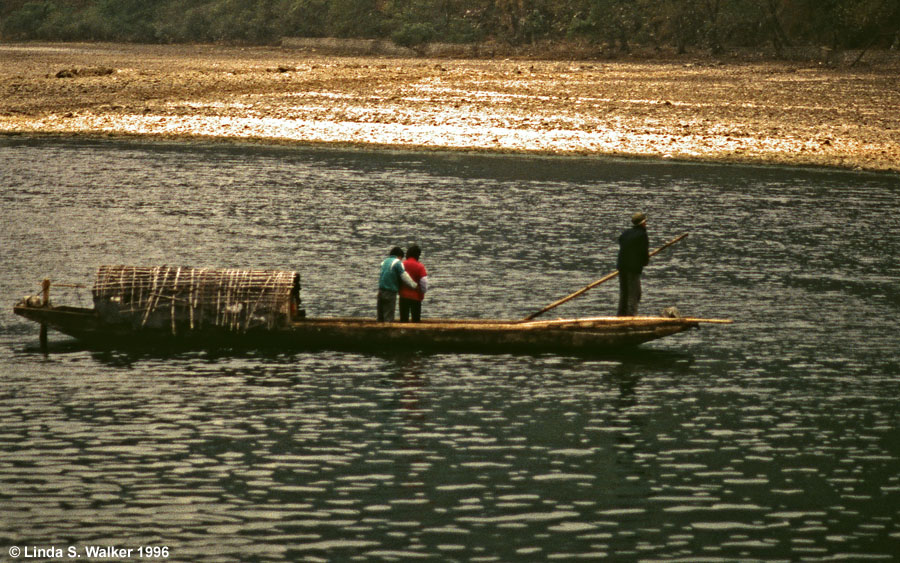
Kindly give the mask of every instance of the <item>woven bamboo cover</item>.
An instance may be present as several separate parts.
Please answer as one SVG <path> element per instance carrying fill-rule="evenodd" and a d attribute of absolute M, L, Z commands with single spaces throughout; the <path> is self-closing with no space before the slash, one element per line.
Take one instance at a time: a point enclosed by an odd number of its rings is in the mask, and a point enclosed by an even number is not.
<path fill-rule="evenodd" d="M 136 327 L 171 328 L 173 333 L 188 330 L 200 330 L 213 326 L 236 332 L 240 332 L 259 327 L 271 329 L 290 320 L 292 294 L 299 299 L 299 279 L 294 271 L 199 268 L 164 266 L 146 267 L 115 265 L 104 265 L 99 267 L 93 289 L 95 308 L 109 322 L 129 323 Z"/>

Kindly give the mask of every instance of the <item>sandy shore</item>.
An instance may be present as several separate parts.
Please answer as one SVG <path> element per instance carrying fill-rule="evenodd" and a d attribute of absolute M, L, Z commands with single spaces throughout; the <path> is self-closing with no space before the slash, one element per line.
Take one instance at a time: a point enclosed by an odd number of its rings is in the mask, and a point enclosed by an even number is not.
<path fill-rule="evenodd" d="M 811 63 L 720 63 L 680 61 L 652 62 L 429 59 L 325 56 L 291 49 L 156 45 L 0 44 L 0 134 L 131 135 L 171 138 L 219 138 L 296 143 L 324 143 L 413 148 L 626 156 L 727 162 L 811 165 L 900 172 L 900 60 L 849 69 L 832 69 Z"/>

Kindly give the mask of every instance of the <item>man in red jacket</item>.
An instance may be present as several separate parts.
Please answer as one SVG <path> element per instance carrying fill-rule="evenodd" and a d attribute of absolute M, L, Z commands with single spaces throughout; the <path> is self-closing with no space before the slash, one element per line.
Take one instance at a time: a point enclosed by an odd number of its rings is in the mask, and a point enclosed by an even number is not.
<path fill-rule="evenodd" d="M 427 287 L 427 270 L 419 261 L 421 250 L 417 243 L 407 248 L 406 259 L 403 263 L 404 268 L 411 278 L 419 285 L 416 289 L 404 285 L 400 287 L 399 297 L 400 322 L 409 322 L 411 317 L 412 322 L 419 322 L 421 318 L 421 307 Z"/>

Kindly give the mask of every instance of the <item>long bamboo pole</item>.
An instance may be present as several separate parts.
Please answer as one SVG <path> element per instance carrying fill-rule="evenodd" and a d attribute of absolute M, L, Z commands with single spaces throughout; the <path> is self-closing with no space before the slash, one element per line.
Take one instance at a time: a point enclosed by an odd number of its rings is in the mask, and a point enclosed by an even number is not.
<path fill-rule="evenodd" d="M 579 296 L 591 289 L 619 275 L 619 270 L 617 270 L 597 280 L 577 291 L 559 300 L 554 302 L 540 310 L 525 317 L 523 320 L 531 320 L 554 308 Z M 684 233 L 666 243 L 662 246 L 649 253 L 648 257 L 654 256 L 663 250 L 673 245 L 688 236 L 689 233 Z"/>

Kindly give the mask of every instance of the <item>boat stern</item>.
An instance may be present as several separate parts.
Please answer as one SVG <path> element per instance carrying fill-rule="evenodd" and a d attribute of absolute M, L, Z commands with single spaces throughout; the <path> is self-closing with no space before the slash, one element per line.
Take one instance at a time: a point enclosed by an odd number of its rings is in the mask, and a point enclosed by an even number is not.
<path fill-rule="evenodd" d="M 46 328 L 51 328 L 59 332 L 78 338 L 83 338 L 96 333 L 99 328 L 99 317 L 93 309 L 46 304 L 38 297 L 29 297 L 23 299 L 14 306 L 13 313 L 41 325 L 43 341 Z"/>

